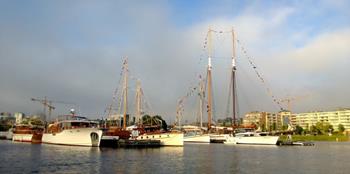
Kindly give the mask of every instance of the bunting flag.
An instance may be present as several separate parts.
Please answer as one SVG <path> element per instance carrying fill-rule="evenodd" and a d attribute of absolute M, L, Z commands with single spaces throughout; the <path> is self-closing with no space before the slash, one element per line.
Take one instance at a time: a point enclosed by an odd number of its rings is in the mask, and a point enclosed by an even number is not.
<path fill-rule="evenodd" d="M 265 87 L 266 90 L 268 94 L 272 99 L 273 102 L 278 105 L 281 110 L 283 110 L 283 106 L 282 108 L 281 104 L 277 98 L 273 94 L 271 90 L 268 86 L 266 82 L 263 77 L 263 76 L 257 69 L 257 67 L 253 62 L 250 56 L 248 56 L 246 49 L 243 47 L 240 41 L 240 40 L 236 39 L 238 40 L 236 40 L 241 49 L 242 53 L 243 52 L 245 59 L 246 57 L 249 63 L 252 67 L 259 80 L 260 80 Z"/>

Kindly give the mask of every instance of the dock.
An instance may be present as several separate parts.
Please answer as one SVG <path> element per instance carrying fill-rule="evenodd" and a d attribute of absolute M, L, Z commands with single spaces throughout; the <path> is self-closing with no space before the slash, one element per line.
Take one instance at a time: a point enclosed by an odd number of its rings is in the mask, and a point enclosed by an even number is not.
<path fill-rule="evenodd" d="M 312 142 L 295 141 L 284 141 L 286 142 L 281 141 L 277 143 L 279 144 L 277 145 L 282 146 L 313 146 L 316 145 Z"/>
<path fill-rule="evenodd" d="M 151 148 L 160 147 L 161 145 L 160 140 L 140 140 L 118 139 L 120 140 L 110 142 L 108 143 L 103 143 L 99 146 L 101 147 L 105 147 L 120 148 Z"/>

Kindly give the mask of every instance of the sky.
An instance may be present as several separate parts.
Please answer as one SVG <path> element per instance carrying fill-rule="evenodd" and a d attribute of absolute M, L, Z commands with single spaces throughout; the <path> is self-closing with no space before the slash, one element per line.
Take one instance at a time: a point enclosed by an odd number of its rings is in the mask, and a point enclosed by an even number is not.
<path fill-rule="evenodd" d="M 230 31 L 233 27 L 236 36 L 237 72 L 237 89 L 239 116 L 250 111 L 259 111 L 278 112 L 280 107 L 273 102 L 271 95 L 278 99 L 299 98 L 291 103 L 292 112 L 306 112 L 318 110 L 333 110 L 339 107 L 350 107 L 349 77 L 350 71 L 350 2 L 345 0 L 267 1 L 204 0 L 184 1 L 149 0 L 119 1 L 66 0 L 58 1 L 30 0 L 26 1 L 2 0 L 0 4 L 0 112 L 23 112 L 27 114 L 38 113 L 43 110 L 42 104 L 29 100 L 33 98 L 42 98 L 46 96 L 50 100 L 76 104 L 75 106 L 59 103 L 52 103 L 56 108 L 53 115 L 65 114 L 74 106 L 82 115 L 92 118 L 106 117 L 105 109 L 112 103 L 113 92 L 118 86 L 123 58 L 128 57 L 130 75 L 129 96 L 129 113 L 134 113 L 135 79 L 140 79 L 150 113 L 162 115 L 169 123 L 175 120 L 177 101 L 198 84 L 198 76 L 206 74 L 208 53 L 204 48 L 208 28 L 218 31 Z M 213 38 L 213 88 L 215 119 L 226 117 L 230 76 L 232 38 L 229 33 L 214 33 Z M 193 120 L 198 110 L 198 96 L 192 95 L 185 100 L 184 120 Z M 261 82 L 249 64 L 246 54 L 253 61 L 265 83 Z M 286 103 L 282 103 L 283 107 L 287 108 Z M 247 50 L 244 55 L 242 49 Z"/>

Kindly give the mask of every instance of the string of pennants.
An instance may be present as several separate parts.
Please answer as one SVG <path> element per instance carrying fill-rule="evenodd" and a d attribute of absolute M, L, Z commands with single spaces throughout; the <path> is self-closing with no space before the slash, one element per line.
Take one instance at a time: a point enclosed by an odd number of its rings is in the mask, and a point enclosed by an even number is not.
<path fill-rule="evenodd" d="M 283 108 L 281 104 L 277 98 L 272 92 L 272 91 L 268 85 L 267 84 L 266 80 L 263 78 L 262 73 L 261 73 L 257 70 L 257 66 L 255 64 L 252 60 L 250 56 L 247 54 L 247 50 L 244 47 L 240 41 L 241 40 L 236 39 L 237 42 L 240 47 L 241 50 L 244 55 L 244 57 L 246 57 L 249 63 L 252 67 L 259 80 L 263 83 L 268 94 L 272 99 L 275 104 L 277 104 L 280 109 L 283 110 Z M 203 48 L 202 48 L 204 53 L 205 52 L 207 48 L 208 38 L 209 32 L 221 34 L 226 33 L 230 33 L 233 31 L 221 31 L 211 30 L 209 31 L 208 31 L 206 36 L 204 40 Z"/>
<path fill-rule="evenodd" d="M 255 64 L 252 60 L 250 56 L 248 56 L 247 52 L 243 45 L 241 44 L 240 40 L 237 39 L 237 42 L 240 47 L 242 52 L 247 59 L 249 63 L 252 67 L 255 73 L 258 77 L 261 82 L 263 83 L 268 94 L 272 99 L 273 101 L 274 102 L 279 106 L 280 110 L 283 110 L 283 108 L 281 104 L 278 99 L 277 99 L 275 95 L 274 96 L 271 90 L 268 86 L 261 73 L 257 70 L 257 66 Z"/>

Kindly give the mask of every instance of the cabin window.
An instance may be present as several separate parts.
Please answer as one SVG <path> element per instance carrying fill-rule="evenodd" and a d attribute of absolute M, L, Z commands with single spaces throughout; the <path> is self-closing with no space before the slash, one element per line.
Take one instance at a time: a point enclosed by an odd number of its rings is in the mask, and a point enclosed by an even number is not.
<path fill-rule="evenodd" d="M 170 135 L 167 135 L 167 137 L 170 137 Z"/>
<path fill-rule="evenodd" d="M 161 138 L 161 135 L 159 135 L 159 138 Z"/>
<path fill-rule="evenodd" d="M 142 135 L 141 138 L 142 139 L 143 139 Z"/>
<path fill-rule="evenodd" d="M 147 139 L 150 137 L 146 136 Z"/>
<path fill-rule="evenodd" d="M 151 137 L 154 138 L 154 136 Z"/>

